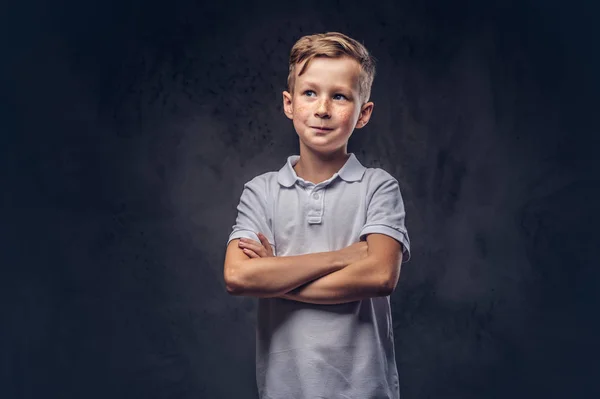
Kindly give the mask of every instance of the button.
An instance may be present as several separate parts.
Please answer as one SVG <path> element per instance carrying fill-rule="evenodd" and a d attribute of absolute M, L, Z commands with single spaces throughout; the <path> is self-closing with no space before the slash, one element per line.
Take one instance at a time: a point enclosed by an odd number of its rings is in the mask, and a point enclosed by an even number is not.
<path fill-rule="evenodd" d="M 318 193 L 314 193 L 313 196 L 314 199 L 317 200 L 319 199 L 319 195 Z"/>

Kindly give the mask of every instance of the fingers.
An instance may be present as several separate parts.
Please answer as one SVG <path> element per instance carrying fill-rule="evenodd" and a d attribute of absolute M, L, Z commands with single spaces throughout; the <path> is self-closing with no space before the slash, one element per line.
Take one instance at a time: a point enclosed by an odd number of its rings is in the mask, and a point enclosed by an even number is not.
<path fill-rule="evenodd" d="M 251 258 L 256 258 L 261 257 L 258 254 L 251 250 L 247 248 L 243 248 L 243 252 Z"/>
<path fill-rule="evenodd" d="M 256 233 L 261 242 L 260 243 L 254 240 L 246 238 L 241 238 L 238 244 L 239 248 L 246 248 L 252 251 L 260 257 L 270 257 L 274 256 L 273 249 L 268 240 L 262 233 Z"/>
<path fill-rule="evenodd" d="M 265 257 L 266 255 L 266 249 L 260 244 L 254 240 L 246 239 L 241 239 L 238 244 L 238 246 L 244 250 L 244 252 L 249 253 L 246 250 L 250 251 L 255 254 L 256 254 L 260 257 Z"/>
<path fill-rule="evenodd" d="M 268 240 L 265 235 L 259 232 L 257 234 L 263 246 L 266 250 L 267 255 L 269 256 L 273 256 L 273 250 Z"/>
<path fill-rule="evenodd" d="M 257 233 L 258 237 L 259 237 L 260 241 L 265 248 L 270 248 L 270 244 L 268 240 L 261 232 Z"/>

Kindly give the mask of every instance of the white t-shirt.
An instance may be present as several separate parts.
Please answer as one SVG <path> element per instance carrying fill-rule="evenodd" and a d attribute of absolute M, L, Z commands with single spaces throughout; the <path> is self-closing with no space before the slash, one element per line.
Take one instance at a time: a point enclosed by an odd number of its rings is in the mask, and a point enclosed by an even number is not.
<path fill-rule="evenodd" d="M 395 359 L 394 342 L 389 295 L 336 305 L 319 305 L 277 298 L 259 298 L 256 333 L 256 378 L 260 399 L 342 398 L 351 399 L 399 398 L 399 382 Z M 393 237 L 403 245 L 403 262 L 410 260 L 410 243 L 405 224 L 405 209 L 397 180 L 381 168 L 365 168 L 352 153 L 342 168 L 329 179 L 316 185 L 297 176 L 293 168 L 299 159 L 298 155 L 289 156 L 286 163 L 278 172 L 268 172 L 258 176 L 246 183 L 239 202 L 237 219 L 227 243 L 234 239 L 244 237 L 259 241 L 256 232 L 264 233 L 277 256 L 289 256 L 338 250 L 364 239 L 369 233 L 380 233 Z"/>

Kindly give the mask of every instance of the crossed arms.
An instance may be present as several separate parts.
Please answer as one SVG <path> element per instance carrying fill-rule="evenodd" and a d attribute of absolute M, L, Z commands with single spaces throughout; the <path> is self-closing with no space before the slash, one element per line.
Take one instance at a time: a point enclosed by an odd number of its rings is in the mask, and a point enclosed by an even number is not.
<path fill-rule="evenodd" d="M 238 246 L 238 240 L 232 240 L 227 248 L 224 267 L 224 277 L 227 290 L 232 295 L 260 297 L 276 297 L 316 304 L 339 304 L 373 297 L 390 295 L 395 288 L 399 278 L 402 259 L 402 244 L 387 235 L 373 233 L 366 236 L 367 255 L 361 259 L 356 256 L 356 252 L 348 251 L 349 247 L 338 251 L 322 252 L 295 256 L 265 257 L 249 258 Z"/>

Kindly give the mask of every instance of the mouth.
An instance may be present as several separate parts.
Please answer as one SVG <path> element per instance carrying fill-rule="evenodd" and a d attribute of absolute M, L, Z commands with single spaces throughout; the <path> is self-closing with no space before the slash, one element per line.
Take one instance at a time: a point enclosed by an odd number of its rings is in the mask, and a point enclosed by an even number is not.
<path fill-rule="evenodd" d="M 311 128 L 320 133 L 324 133 L 333 130 L 332 128 L 323 127 L 311 126 L 310 126 Z"/>

